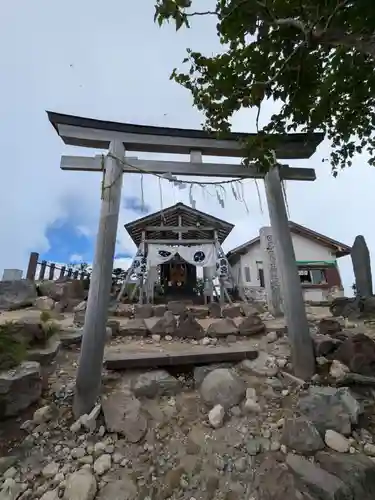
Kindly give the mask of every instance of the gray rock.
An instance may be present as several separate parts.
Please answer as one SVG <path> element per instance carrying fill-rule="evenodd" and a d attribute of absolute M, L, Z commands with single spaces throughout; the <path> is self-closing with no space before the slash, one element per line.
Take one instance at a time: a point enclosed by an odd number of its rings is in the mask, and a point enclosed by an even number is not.
<path fill-rule="evenodd" d="M 252 315 L 254 316 L 249 316 L 244 318 L 239 325 L 239 331 L 240 335 L 247 336 L 258 335 L 256 334 L 264 333 L 266 330 L 265 324 L 262 321 L 259 316 Z"/>
<path fill-rule="evenodd" d="M 134 312 L 135 318 L 141 318 L 143 319 L 150 318 L 154 315 L 153 306 L 150 304 L 138 304 L 134 306 L 136 307 Z"/>
<path fill-rule="evenodd" d="M 208 307 L 204 306 L 206 307 L 199 306 L 201 307 L 189 307 L 189 312 L 197 319 L 202 319 L 206 318 L 209 314 L 209 310 Z"/>
<path fill-rule="evenodd" d="M 6 470 L 10 468 L 15 465 L 17 461 L 17 457 L 13 455 L 9 455 L 9 456 L 0 457 L 0 475 L 2 475 Z"/>
<path fill-rule="evenodd" d="M 308 420 L 303 417 L 294 417 L 285 419 L 281 441 L 288 449 L 292 449 L 302 454 L 308 454 L 313 453 L 324 448 L 324 443 L 316 427 Z"/>
<path fill-rule="evenodd" d="M 40 310 L 43 311 L 50 311 L 54 309 L 54 304 L 55 304 L 54 300 L 49 297 L 38 297 L 35 301 L 35 307 Z"/>
<path fill-rule="evenodd" d="M 102 398 L 102 408 L 106 426 L 108 431 L 124 435 L 130 442 L 135 443 L 139 442 L 144 436 L 147 430 L 147 420 L 141 409 L 141 402 L 125 389 L 115 391 L 108 396 Z"/>
<path fill-rule="evenodd" d="M 95 473 L 100 476 L 106 473 L 111 467 L 111 455 L 109 454 L 103 454 L 97 458 L 94 463 L 93 466 Z"/>
<path fill-rule="evenodd" d="M 288 454 L 286 458 L 286 462 L 289 467 L 302 483 L 304 483 L 311 491 L 315 495 L 321 500 L 352 500 L 352 495 L 345 483 L 335 476 L 303 457 L 298 455 Z"/>
<path fill-rule="evenodd" d="M 312 338 L 314 346 L 315 354 L 317 357 L 324 356 L 324 357 L 331 353 L 341 345 L 341 340 L 332 338 L 331 336 L 327 335 L 317 334 L 313 334 Z"/>
<path fill-rule="evenodd" d="M 169 396 L 177 394 L 182 389 L 180 381 L 164 370 L 156 370 L 140 374 L 132 380 L 131 388 L 136 397 L 141 397 L 154 398 L 160 396 Z"/>
<path fill-rule="evenodd" d="M 132 305 L 128 304 L 117 303 L 113 310 L 113 314 L 116 316 L 120 317 L 131 318 L 133 314 L 133 312 Z"/>
<path fill-rule="evenodd" d="M 230 335 L 235 335 L 238 333 L 238 329 L 236 325 L 232 319 L 228 318 L 220 318 L 210 324 L 207 330 L 206 335 L 210 337 L 224 337 Z"/>
<path fill-rule="evenodd" d="M 186 315 L 180 317 L 179 325 L 176 330 L 175 335 L 181 338 L 197 339 L 198 340 L 204 338 L 205 334 L 203 327 L 198 323 L 194 316 L 189 313 L 184 314 Z"/>
<path fill-rule="evenodd" d="M 200 393 L 205 403 L 213 407 L 218 404 L 222 405 L 226 409 L 239 404 L 245 396 L 246 391 L 246 387 L 243 381 L 233 372 L 224 368 L 220 368 L 210 372 L 203 381 L 200 387 Z"/>
<path fill-rule="evenodd" d="M 316 500 L 302 485 L 298 483 L 293 473 L 288 470 L 283 463 L 279 461 L 275 458 L 275 454 L 266 456 L 261 462 L 259 467 L 255 470 L 254 479 L 252 486 L 253 492 L 257 492 L 249 497 L 249 500 L 254 497 L 254 500 Z"/>
<path fill-rule="evenodd" d="M 308 394 L 300 399 L 298 403 L 299 410 L 315 425 L 319 432 L 323 435 L 325 431 L 331 429 L 345 435 L 349 435 L 351 431 L 351 424 L 357 422 L 361 409 L 360 405 L 350 393 L 347 388 L 320 387 L 312 386 L 309 390 Z"/>
<path fill-rule="evenodd" d="M 250 456 L 254 456 L 258 454 L 261 450 L 261 444 L 260 440 L 255 438 L 256 439 L 249 439 L 246 443 L 246 449 L 248 453 Z"/>
<path fill-rule="evenodd" d="M 147 319 L 145 321 L 148 330 L 152 335 L 156 334 L 162 336 L 171 335 L 173 336 L 176 330 L 177 324 L 175 317 L 171 311 L 166 311 L 163 317 L 159 318 L 156 317 Z"/>
<path fill-rule="evenodd" d="M 107 321 L 107 328 L 110 328 L 112 332 L 112 337 L 116 337 L 119 335 L 120 329 L 120 322 L 112 319 Z"/>
<path fill-rule="evenodd" d="M 80 327 L 82 327 L 84 326 L 86 310 L 81 310 L 80 311 L 76 311 L 74 314 L 74 318 L 73 319 L 74 324 Z"/>
<path fill-rule="evenodd" d="M 17 499 L 21 494 L 23 490 L 22 485 L 18 483 L 12 478 L 7 478 L 4 482 L 0 491 L 0 500 L 17 500 Z"/>
<path fill-rule="evenodd" d="M 163 317 L 166 311 L 167 311 L 167 307 L 166 306 L 161 304 L 162 305 L 154 305 L 154 316 L 157 317 Z"/>
<path fill-rule="evenodd" d="M 184 302 L 178 301 L 170 301 L 167 303 L 167 307 L 169 311 L 170 311 L 175 315 L 181 315 L 187 312 L 186 304 Z"/>
<path fill-rule="evenodd" d="M 264 312 L 264 308 L 261 304 L 249 303 L 242 303 L 241 306 L 242 314 L 247 317 L 248 316 L 255 316 L 259 315 L 260 312 Z"/>
<path fill-rule="evenodd" d="M 41 365 L 36 362 L 22 362 L 16 369 L 7 371 L 0 372 L 0 419 L 6 417 L 17 415 L 23 410 L 27 408 L 33 403 L 37 401 L 41 396 L 42 390 Z"/>
<path fill-rule="evenodd" d="M 375 498 L 375 464 L 368 458 L 360 454 L 348 454 L 321 452 L 317 452 L 316 459 L 320 466 L 329 473 L 339 478 L 351 491 L 353 499 L 372 500 Z"/>
<path fill-rule="evenodd" d="M 66 301 L 69 299 L 76 299 L 76 305 L 86 298 L 87 293 L 84 288 L 84 284 L 82 280 L 76 280 L 62 279 L 64 280 L 44 281 L 38 284 L 39 294 L 43 296 L 47 296 L 51 298 L 57 302 L 62 301 Z"/>
<path fill-rule="evenodd" d="M 97 483 L 95 478 L 93 474 L 87 469 L 82 469 L 76 472 L 75 472 L 68 477 L 66 481 L 66 486 L 64 494 L 64 500 L 94 500 L 97 490 Z"/>
<path fill-rule="evenodd" d="M 134 319 L 130 319 L 125 323 L 120 326 L 120 333 L 119 331 L 120 336 L 129 336 L 144 337 L 148 335 L 148 331 L 147 326 L 144 319 L 140 318 L 136 318 Z"/>
<path fill-rule="evenodd" d="M 221 307 L 219 303 L 217 302 L 212 302 L 208 304 L 209 316 L 213 318 L 221 318 Z"/>
<path fill-rule="evenodd" d="M 100 491 L 97 497 L 97 500 L 136 500 L 138 497 L 138 490 L 136 484 L 128 474 L 122 473 L 120 479 L 113 480 L 106 484 Z"/>
<path fill-rule="evenodd" d="M 239 317 L 242 315 L 242 311 L 241 306 L 237 305 L 226 305 L 222 310 L 222 316 L 225 318 L 234 318 Z"/>
<path fill-rule="evenodd" d="M 81 343 L 83 334 L 83 328 L 69 328 L 71 329 L 66 329 L 60 332 L 60 336 L 59 334 L 61 344 L 64 348 L 68 347 L 72 345 L 78 345 Z"/>
<path fill-rule="evenodd" d="M 212 364 L 208 365 L 196 366 L 194 369 L 194 379 L 195 387 L 199 387 L 202 383 L 204 379 L 208 374 L 214 370 L 221 368 L 229 368 L 232 366 L 228 363 L 224 363 L 220 364 Z"/>
<path fill-rule="evenodd" d="M 14 281 L 0 281 L 0 310 L 13 310 L 29 306 L 32 306 L 37 297 L 37 290 L 34 282 L 30 280 L 18 280 Z"/>
<path fill-rule="evenodd" d="M 50 365 L 56 358 L 60 349 L 61 345 L 60 339 L 58 335 L 53 335 L 46 341 L 45 345 L 39 347 L 35 347 L 28 350 L 27 355 L 27 361 L 34 361 L 39 363 L 43 366 Z"/>
<path fill-rule="evenodd" d="M 276 361 L 274 357 L 269 355 L 263 351 L 259 351 L 257 358 L 253 360 L 247 359 L 241 362 L 240 365 L 241 369 L 248 371 L 258 376 L 274 377 L 278 372 L 278 367 Z"/>

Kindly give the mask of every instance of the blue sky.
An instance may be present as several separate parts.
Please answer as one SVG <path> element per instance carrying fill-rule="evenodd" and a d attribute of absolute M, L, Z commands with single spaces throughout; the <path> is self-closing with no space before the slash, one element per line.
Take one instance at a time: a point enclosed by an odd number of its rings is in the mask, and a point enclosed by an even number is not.
<path fill-rule="evenodd" d="M 154 1 L 90 0 L 55 2 L 48 0 L 13 0 L 2 4 L 0 23 L 0 55 L 1 73 L 0 112 L 0 146 L 2 153 L 0 176 L 0 274 L 4 268 L 26 269 L 30 251 L 37 251 L 46 258 L 63 261 L 81 253 L 90 258 L 98 225 L 101 175 L 96 173 L 61 171 L 59 167 L 61 155 L 93 155 L 102 152 L 65 146 L 47 119 L 46 110 L 92 118 L 142 124 L 187 128 L 200 128 L 204 117 L 192 105 L 192 99 L 188 91 L 169 79 L 173 67 L 180 68 L 187 46 L 210 55 L 219 50 L 214 19 L 194 18 L 192 30 L 180 30 L 177 34 L 173 25 L 160 28 L 154 23 Z M 290 162 L 290 166 L 315 167 L 318 180 L 310 183 L 290 182 L 286 189 L 291 220 L 347 244 L 352 244 L 357 234 L 363 234 L 374 257 L 375 235 L 369 217 L 373 204 L 373 187 L 375 183 L 375 171 L 368 166 L 365 155 L 357 155 L 352 168 L 332 179 L 329 164 L 320 161 L 328 156 L 331 147 L 325 140 L 311 159 L 297 162 Z M 229 250 L 258 235 L 259 228 L 269 224 L 263 186 L 259 181 L 263 212 L 260 206 L 255 183 L 250 180 L 243 183 L 249 212 L 228 193 L 224 209 L 219 206 L 214 192 L 204 192 L 198 187 L 193 190 L 197 208 L 235 224 L 235 228 L 225 242 L 224 249 Z M 116 247 L 117 265 L 127 266 L 135 247 L 124 229 L 124 224 L 140 217 L 141 183 L 139 174 L 126 174 L 123 181 L 122 201 Z M 156 211 L 181 201 L 189 205 L 188 190 L 180 191 L 166 181 L 159 182 L 153 176 L 143 176 L 143 197 L 150 212 Z M 256 111 L 246 110 L 236 114 L 232 121 L 234 131 L 255 132 Z M 343 278 L 348 290 L 354 279 L 349 258 L 339 259 Z M 263 106 L 260 121 L 264 123 L 277 107 L 277 103 L 269 102 Z M 178 157 L 135 153 L 141 158 L 182 159 Z M 200 0 L 202 10 L 209 10 L 215 2 L 211 0 Z"/>

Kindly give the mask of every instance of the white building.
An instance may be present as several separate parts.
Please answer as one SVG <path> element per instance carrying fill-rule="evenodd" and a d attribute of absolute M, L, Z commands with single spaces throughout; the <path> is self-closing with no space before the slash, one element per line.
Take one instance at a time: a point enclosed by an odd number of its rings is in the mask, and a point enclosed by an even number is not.
<path fill-rule="evenodd" d="M 351 247 L 290 221 L 289 222 L 298 269 L 306 301 L 321 301 L 326 300 L 329 294 L 334 290 L 343 290 L 337 259 L 350 254 Z M 255 298 L 264 296 L 264 283 L 263 260 L 259 236 L 227 253 L 227 257 L 232 269 L 236 285 L 245 289 L 246 294 Z"/>

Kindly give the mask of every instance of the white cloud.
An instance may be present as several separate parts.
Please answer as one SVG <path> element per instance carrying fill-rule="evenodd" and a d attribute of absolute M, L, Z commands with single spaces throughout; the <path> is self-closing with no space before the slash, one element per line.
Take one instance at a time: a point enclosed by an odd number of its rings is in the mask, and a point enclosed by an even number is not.
<path fill-rule="evenodd" d="M 82 255 L 78 254 L 72 254 L 70 257 L 70 258 L 69 262 L 74 263 L 80 263 L 84 260 Z"/>
<path fill-rule="evenodd" d="M 195 19 L 193 30 L 176 32 L 172 26 L 159 29 L 153 22 L 153 2 L 128 2 L 112 0 L 109 16 L 107 6 L 98 0 L 66 1 L 62 4 L 46 0 L 7 2 L 2 9 L 3 22 L 0 37 L 0 58 L 2 62 L 0 144 L 2 155 L 2 167 L 0 171 L 0 268 L 26 268 L 30 251 L 47 252 L 49 243 L 45 235 L 48 225 L 67 216 L 76 217 L 76 212 L 71 211 L 71 199 L 79 200 L 79 220 L 75 221 L 81 234 L 95 237 L 99 217 L 101 175 L 87 172 L 68 172 L 59 170 L 61 154 L 94 155 L 95 151 L 65 147 L 46 118 L 45 109 L 83 116 L 152 125 L 198 128 L 203 118 L 193 106 L 189 93 L 169 79 L 170 71 L 181 62 L 187 46 L 212 53 L 217 45 L 213 20 Z M 333 179 L 326 164 L 321 164 L 321 159 L 328 156 L 329 146 L 325 142 L 311 159 L 294 165 L 316 167 L 318 179 L 315 183 L 288 183 L 287 190 L 291 219 L 350 245 L 357 234 L 364 234 L 371 250 L 375 249 L 375 238 L 368 215 L 373 204 L 374 171 L 368 167 L 366 157 L 358 155 L 352 168 L 341 173 L 338 179 Z M 245 190 L 249 213 L 228 194 L 225 209 L 218 205 L 214 192 L 205 195 L 195 188 L 197 208 L 236 224 L 225 245 L 226 251 L 258 234 L 259 227 L 269 223 L 262 182 L 258 183 L 262 197 L 264 213 L 260 211 L 256 187 L 254 181 L 246 181 Z M 126 222 L 139 218 L 137 211 L 121 210 L 116 254 L 134 252 L 134 245 L 123 227 Z M 158 181 L 150 176 L 144 176 L 144 200 L 155 211 L 161 207 Z M 166 207 L 179 201 L 189 203 L 187 190 L 181 191 L 162 181 L 162 206 Z M 255 116 L 254 112 L 240 112 L 233 119 L 235 130 L 254 131 Z M 124 176 L 123 196 L 135 196 L 141 193 L 139 175 Z M 353 280 L 350 259 L 344 258 L 341 267 L 346 288 L 350 287 Z M 267 103 L 262 112 L 262 121 L 274 110 L 274 103 Z M 118 259 L 118 267 L 127 267 L 132 259 Z"/>

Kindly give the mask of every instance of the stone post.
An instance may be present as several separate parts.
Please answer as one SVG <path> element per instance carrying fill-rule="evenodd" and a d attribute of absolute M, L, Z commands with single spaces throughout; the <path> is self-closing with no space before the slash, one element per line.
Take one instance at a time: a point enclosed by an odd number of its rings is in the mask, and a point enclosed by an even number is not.
<path fill-rule="evenodd" d="M 355 276 L 356 292 L 359 297 L 368 297 L 373 295 L 373 288 L 371 266 L 370 255 L 364 236 L 357 235 L 351 250 L 351 256 L 354 274 Z"/>
<path fill-rule="evenodd" d="M 259 232 L 260 236 L 260 245 L 262 253 L 264 274 L 266 296 L 267 298 L 268 309 L 274 317 L 279 317 L 283 315 L 282 298 L 280 280 L 278 271 L 274 244 L 271 227 L 262 227 Z"/>

